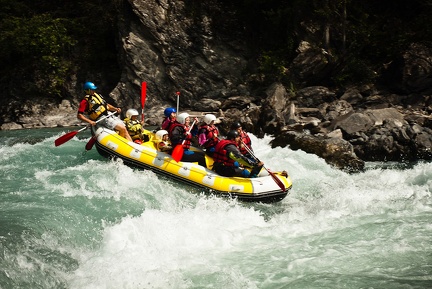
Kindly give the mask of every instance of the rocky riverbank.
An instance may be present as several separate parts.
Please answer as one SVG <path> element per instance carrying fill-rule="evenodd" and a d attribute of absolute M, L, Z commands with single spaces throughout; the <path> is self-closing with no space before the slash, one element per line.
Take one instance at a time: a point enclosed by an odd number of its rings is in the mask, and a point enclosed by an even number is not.
<path fill-rule="evenodd" d="M 196 115 L 212 112 L 217 115 L 221 121 L 219 125 L 222 132 L 226 132 L 233 121 L 241 121 L 245 129 L 259 136 L 270 134 L 274 136 L 272 147 L 281 146 L 318 155 L 335 167 L 351 172 L 361 171 L 364 167 L 365 161 L 391 161 L 402 162 L 432 159 L 432 135 L 431 100 L 428 96 L 419 98 L 413 95 L 404 97 L 379 91 L 375 88 L 370 86 L 348 89 L 340 95 L 320 86 L 304 88 L 291 95 L 282 84 L 276 83 L 267 89 L 265 98 L 261 100 L 246 96 L 233 96 L 222 101 L 207 99 L 203 100 L 201 110 L 191 112 Z M 76 118 L 76 111 L 69 101 L 64 101 L 57 107 L 51 104 L 50 114 L 42 114 L 41 105 L 35 105 L 32 115 L 21 119 L 22 123 L 4 123 L 0 129 L 16 129 L 83 125 Z M 153 126 L 159 125 L 163 113 L 161 109 L 149 108 L 145 113 L 146 125 Z"/>
<path fill-rule="evenodd" d="M 252 106 L 242 111 L 237 109 L 228 109 L 223 115 L 228 119 L 235 119 L 238 115 L 242 115 L 241 119 L 247 129 L 258 134 L 270 133 L 275 136 L 271 146 L 288 146 L 292 149 L 299 149 L 318 155 L 334 166 L 352 172 L 363 170 L 365 161 L 389 161 L 406 162 L 432 159 L 432 136 L 431 99 L 427 97 L 407 96 L 403 97 L 378 91 L 371 86 L 364 86 L 362 90 L 356 89 L 349 89 L 339 96 L 324 87 L 309 87 L 297 92 L 295 96 L 288 96 L 285 88 L 277 83 L 267 91 L 268 97 L 260 108 Z M 307 103 L 317 102 L 311 105 Z M 352 103 L 358 104 L 353 107 Z"/>

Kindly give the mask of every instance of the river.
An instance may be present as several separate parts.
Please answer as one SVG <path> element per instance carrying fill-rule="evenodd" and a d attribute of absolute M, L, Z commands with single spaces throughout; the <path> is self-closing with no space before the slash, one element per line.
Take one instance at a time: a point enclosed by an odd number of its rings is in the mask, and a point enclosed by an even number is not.
<path fill-rule="evenodd" d="M 121 162 L 102 158 L 94 149 L 86 153 L 84 148 L 90 136 L 87 130 L 57 148 L 53 141 L 68 131 L 64 128 L 11 131 L 0 131 L 0 289 L 25 288 L 98 288 L 111 289 L 130 288 L 340 288 L 432 288 L 432 163 L 422 162 L 412 165 L 368 163 L 363 173 L 349 174 L 333 168 L 317 156 L 285 148 L 271 149 L 269 135 L 261 139 L 251 136 L 255 153 L 271 170 L 287 170 L 293 180 L 293 188 L 283 201 L 273 204 L 244 203 L 203 194 L 149 171 L 132 169 Z"/>

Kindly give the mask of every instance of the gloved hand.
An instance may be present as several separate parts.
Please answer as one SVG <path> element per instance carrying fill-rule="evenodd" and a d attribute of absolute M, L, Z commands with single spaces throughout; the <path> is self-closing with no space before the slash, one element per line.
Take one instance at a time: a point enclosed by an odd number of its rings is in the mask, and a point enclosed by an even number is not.
<path fill-rule="evenodd" d="M 241 165 L 236 161 L 234 163 L 234 167 L 237 168 Z"/>
<path fill-rule="evenodd" d="M 250 172 L 248 170 L 244 169 L 241 173 L 243 177 L 247 177 L 245 178 L 250 177 Z"/>
<path fill-rule="evenodd" d="M 215 152 L 215 147 L 212 147 L 207 150 L 210 152 Z"/>

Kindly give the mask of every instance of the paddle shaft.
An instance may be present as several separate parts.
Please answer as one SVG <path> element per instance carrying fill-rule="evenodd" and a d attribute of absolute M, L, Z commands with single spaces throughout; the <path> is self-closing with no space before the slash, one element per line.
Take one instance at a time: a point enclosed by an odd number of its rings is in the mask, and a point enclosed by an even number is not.
<path fill-rule="evenodd" d="M 176 110 L 177 108 L 177 114 L 179 111 L 179 100 L 180 92 L 178 92 L 180 91 L 176 92 L 177 100 L 177 105 Z"/>
<path fill-rule="evenodd" d="M 258 162 L 260 162 L 260 160 L 254 155 L 252 151 L 247 145 L 247 144 L 244 143 L 242 139 L 240 140 L 243 145 L 249 154 Z M 263 167 L 265 168 L 264 165 Z"/>
<path fill-rule="evenodd" d="M 263 167 L 270 175 L 276 183 L 281 189 L 283 191 L 285 191 L 285 187 L 283 183 L 281 182 L 279 178 L 277 178 L 275 174 L 268 169 L 263 165 Z M 257 162 L 261 162 L 253 153 L 251 149 L 241 140 L 241 142 L 244 146 L 245 148 L 248 152 Z"/>
<path fill-rule="evenodd" d="M 99 119 L 94 122 L 97 123 L 117 113 L 117 111 L 113 111 L 111 112 L 110 112 L 106 115 L 103 116 Z M 89 127 L 89 125 L 87 125 L 84 129 Z"/>
<path fill-rule="evenodd" d="M 55 140 L 55 146 L 58 146 L 63 144 L 71 139 L 80 132 L 88 128 L 90 126 L 88 125 L 82 128 L 77 131 L 74 131 L 67 133 L 64 135 Z M 110 116 L 116 113 L 117 112 L 112 112 L 107 115 L 102 117 L 96 121 L 95 122 L 97 123 Z"/>
<path fill-rule="evenodd" d="M 196 120 L 194 120 L 191 125 L 188 131 L 189 133 L 191 131 L 196 122 Z M 182 146 L 186 140 L 185 138 L 182 142 Z"/>

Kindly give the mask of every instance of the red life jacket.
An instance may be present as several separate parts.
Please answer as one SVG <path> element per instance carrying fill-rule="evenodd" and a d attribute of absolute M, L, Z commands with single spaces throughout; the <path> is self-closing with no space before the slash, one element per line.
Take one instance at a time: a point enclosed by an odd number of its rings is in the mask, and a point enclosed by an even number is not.
<path fill-rule="evenodd" d="M 169 131 L 172 125 L 175 123 L 176 119 L 172 119 L 169 117 L 168 117 L 164 119 L 161 125 L 161 127 L 164 131 L 165 130 Z"/>
<path fill-rule="evenodd" d="M 206 135 L 206 141 L 203 145 L 204 148 L 208 148 L 215 147 L 218 142 L 219 142 L 219 138 L 216 137 L 220 134 L 219 133 L 218 129 L 216 126 L 212 126 L 204 125 L 200 127 L 200 133 L 205 133 Z"/>
<path fill-rule="evenodd" d="M 251 140 L 247 133 L 244 131 L 242 131 L 240 137 L 241 135 L 241 139 L 245 146 L 246 145 L 251 151 L 252 149 L 251 144 Z M 246 148 L 242 147 L 241 146 L 240 150 L 243 155 L 248 154 L 249 154 Z"/>
<path fill-rule="evenodd" d="M 233 144 L 231 145 L 236 145 L 235 141 L 223 139 L 225 140 L 220 140 L 217 144 L 215 148 L 215 152 L 213 156 L 215 164 L 216 163 L 222 163 L 226 166 L 234 166 L 234 160 L 230 159 L 227 155 L 227 150 L 224 148 L 228 145 Z"/>
<path fill-rule="evenodd" d="M 191 145 L 191 141 L 192 137 L 191 134 L 186 135 L 186 130 L 184 125 L 179 123 L 180 122 L 174 122 L 169 128 L 169 136 L 171 140 L 173 139 L 172 136 L 172 131 L 177 127 L 181 127 L 183 131 L 183 135 L 185 138 L 185 140 L 183 144 L 183 148 L 185 149 L 189 149 Z M 178 143 L 181 144 L 181 143 L 182 142 Z"/>

